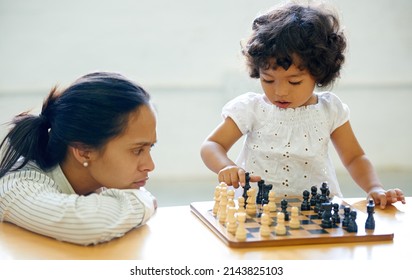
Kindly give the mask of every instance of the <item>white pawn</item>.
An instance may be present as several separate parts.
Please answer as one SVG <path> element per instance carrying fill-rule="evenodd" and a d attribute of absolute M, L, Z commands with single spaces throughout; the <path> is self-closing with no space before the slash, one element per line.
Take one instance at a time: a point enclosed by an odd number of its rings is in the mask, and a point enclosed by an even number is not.
<path fill-rule="evenodd" d="M 226 227 L 228 232 L 232 234 L 234 234 L 236 233 L 237 225 L 236 216 L 235 218 L 236 208 L 234 207 L 228 207 L 227 214 L 227 222 Z"/>
<path fill-rule="evenodd" d="M 227 197 L 227 192 L 225 188 L 222 188 L 222 190 L 220 196 L 220 201 L 218 213 L 217 217 L 218 217 L 219 222 L 223 224 L 224 223 L 226 222 L 227 212 L 227 202 L 228 204 Z"/>
<path fill-rule="evenodd" d="M 227 196 L 228 200 L 232 199 L 233 201 L 235 198 L 234 199 L 235 195 L 235 191 L 233 189 L 229 189 L 228 191 L 227 189 Z"/>
<path fill-rule="evenodd" d="M 215 188 L 214 197 L 214 202 L 215 200 L 214 206 L 212 211 L 214 216 L 215 215 L 216 216 L 218 212 L 220 203 L 220 194 L 221 190 L 220 186 L 216 186 Z"/>
<path fill-rule="evenodd" d="M 238 213 L 245 213 L 245 200 L 243 196 L 240 196 L 238 199 Z"/>
<path fill-rule="evenodd" d="M 269 218 L 269 226 L 271 225 L 271 221 L 270 214 L 269 205 L 265 204 L 261 207 L 263 207 L 263 213 L 267 215 Z"/>
<path fill-rule="evenodd" d="M 274 190 L 270 190 L 272 191 L 269 191 L 269 204 L 268 202 L 270 212 L 276 212 L 277 208 L 277 206 L 275 202 L 275 194 Z"/>
<path fill-rule="evenodd" d="M 261 217 L 261 221 L 260 234 L 262 237 L 269 237 L 270 235 L 270 218 L 266 213 L 262 213 Z"/>
<path fill-rule="evenodd" d="M 286 235 L 286 231 L 284 213 L 282 212 L 278 212 L 277 215 L 277 225 L 275 227 L 275 231 L 276 235 Z"/>
<path fill-rule="evenodd" d="M 247 192 L 248 195 L 246 209 L 246 213 L 251 217 L 255 216 L 257 212 L 256 203 L 256 189 L 252 188 L 250 188 Z"/>
<path fill-rule="evenodd" d="M 299 215 L 299 211 L 298 207 L 294 206 L 291 209 L 291 218 L 289 224 L 290 228 L 295 229 L 299 229 L 300 227 L 300 221 L 298 217 Z"/>
<path fill-rule="evenodd" d="M 247 234 L 247 232 L 245 226 L 246 217 L 246 213 L 237 213 L 237 218 L 238 224 L 236 232 L 235 237 L 237 240 L 242 241 L 246 240 Z"/>

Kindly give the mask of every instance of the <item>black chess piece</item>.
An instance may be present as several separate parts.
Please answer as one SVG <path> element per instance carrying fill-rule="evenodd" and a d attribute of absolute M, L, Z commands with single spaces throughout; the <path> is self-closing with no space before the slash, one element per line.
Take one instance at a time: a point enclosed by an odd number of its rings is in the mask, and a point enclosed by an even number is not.
<path fill-rule="evenodd" d="M 310 210 L 310 204 L 309 200 L 310 192 L 308 190 L 304 190 L 306 191 L 303 191 L 303 200 L 301 204 L 301 210 L 303 211 Z"/>
<path fill-rule="evenodd" d="M 311 206 L 315 206 L 316 202 L 317 194 L 317 188 L 316 186 L 312 186 L 311 189 L 311 193 L 310 204 Z"/>
<path fill-rule="evenodd" d="M 365 229 L 375 229 L 375 222 L 373 214 L 374 214 L 375 205 L 373 199 L 370 199 L 367 205 L 367 211 L 368 215 L 365 224 Z"/>
<path fill-rule="evenodd" d="M 257 205 L 261 205 L 262 204 L 263 194 L 264 181 L 265 182 L 263 179 L 261 180 L 257 183 L 258 187 L 258 192 L 256 196 L 256 203 Z"/>
<path fill-rule="evenodd" d="M 250 183 L 250 176 L 249 172 L 246 172 L 245 175 L 245 186 L 243 188 L 243 194 L 242 196 L 244 197 L 245 205 L 246 207 L 247 203 L 247 197 L 248 199 L 247 191 L 251 188 Z"/>
<path fill-rule="evenodd" d="M 263 201 L 266 201 L 266 204 L 269 200 L 269 192 L 272 188 L 273 186 L 270 184 L 265 184 L 265 182 L 264 180 L 260 180 L 258 183 L 258 193 L 256 197 L 256 204 L 258 205 L 262 205 L 264 204 Z"/>
<path fill-rule="evenodd" d="M 324 228 L 332 228 L 332 203 L 328 202 L 322 204 L 322 209 L 323 209 L 321 226 Z"/>
<path fill-rule="evenodd" d="M 334 203 L 333 206 L 332 222 L 335 224 L 339 224 L 341 221 L 339 213 L 339 205 L 338 203 Z"/>
<path fill-rule="evenodd" d="M 329 187 L 327 183 L 328 182 L 323 182 L 320 189 L 321 193 L 321 203 L 324 203 L 329 202 L 329 196 L 330 192 Z"/>
<path fill-rule="evenodd" d="M 282 198 L 281 205 L 281 212 L 285 213 L 284 214 L 285 221 L 289 221 L 289 213 L 287 212 L 288 202 L 285 198 L 283 200 Z"/>
<path fill-rule="evenodd" d="M 351 212 L 350 206 L 345 206 L 344 211 L 344 217 L 342 223 L 342 227 L 347 227 L 349 223 L 350 217 L 350 210 Z"/>
<path fill-rule="evenodd" d="M 269 193 L 271 189 L 272 191 L 273 185 L 271 184 L 267 184 L 266 186 L 266 183 L 263 187 L 263 195 L 262 204 L 267 204 L 269 201 Z M 265 201 L 267 202 L 264 202 Z"/>
<path fill-rule="evenodd" d="M 349 222 L 347 227 L 347 231 L 350 232 L 356 232 L 358 231 L 358 227 L 356 222 L 357 212 L 354 210 L 353 209 L 350 213 L 350 217 Z"/>

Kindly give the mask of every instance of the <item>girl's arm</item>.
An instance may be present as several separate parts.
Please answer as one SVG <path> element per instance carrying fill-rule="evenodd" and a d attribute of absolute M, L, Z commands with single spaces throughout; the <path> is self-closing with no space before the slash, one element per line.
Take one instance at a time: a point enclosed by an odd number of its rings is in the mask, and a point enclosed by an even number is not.
<path fill-rule="evenodd" d="M 380 181 L 374 168 L 358 142 L 349 122 L 348 121 L 334 131 L 331 136 L 332 141 L 339 156 L 343 164 L 346 168 L 355 182 L 371 197 L 373 198 L 376 204 L 380 204 L 381 208 L 385 208 L 386 205 L 400 201 L 405 204 L 405 198 L 401 190 L 397 189 L 391 189 L 386 191 Z"/>
<path fill-rule="evenodd" d="M 201 146 L 201 156 L 203 161 L 208 168 L 217 174 L 219 182 L 224 182 L 228 185 L 236 188 L 240 185 L 245 186 L 245 171 L 239 167 L 229 158 L 227 154 L 230 149 L 243 135 L 233 120 L 228 116 L 208 137 Z M 256 182 L 260 180 L 260 176 L 250 176 L 251 182 Z"/>

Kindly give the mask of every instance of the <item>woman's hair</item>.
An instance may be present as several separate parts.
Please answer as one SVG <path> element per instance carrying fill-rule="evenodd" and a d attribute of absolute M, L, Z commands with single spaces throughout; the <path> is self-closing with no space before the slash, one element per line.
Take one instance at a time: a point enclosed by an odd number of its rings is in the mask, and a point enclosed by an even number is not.
<path fill-rule="evenodd" d="M 0 145 L 0 150 L 4 147 L 4 155 L 0 163 L 0 178 L 12 169 L 16 170 L 22 167 L 29 161 L 33 161 L 44 170 L 50 169 L 65 159 L 68 146 L 82 145 L 90 148 L 101 149 L 111 139 L 123 133 L 127 126 L 129 115 L 143 105 L 149 104 L 150 96 L 143 88 L 119 74 L 104 72 L 96 72 L 84 76 L 75 81 L 71 86 L 61 92 L 54 87 L 44 101 L 40 116 L 35 116 L 25 112 L 18 115 L 11 122 L 13 126 Z M 14 166 L 21 157 L 25 160 L 18 166 Z"/>
<path fill-rule="evenodd" d="M 251 78 L 260 78 L 259 69 L 266 69 L 280 66 L 287 70 L 292 63 L 300 69 L 306 69 L 312 75 L 319 86 L 327 86 L 333 83 L 338 76 L 342 65 L 344 61 L 344 51 L 346 47 L 346 40 L 343 33 L 340 29 L 338 17 L 331 12 L 319 6 L 306 6 L 290 3 L 278 7 L 256 18 L 253 22 L 252 33 L 245 46 L 242 47 L 242 53 L 245 55 Z"/>

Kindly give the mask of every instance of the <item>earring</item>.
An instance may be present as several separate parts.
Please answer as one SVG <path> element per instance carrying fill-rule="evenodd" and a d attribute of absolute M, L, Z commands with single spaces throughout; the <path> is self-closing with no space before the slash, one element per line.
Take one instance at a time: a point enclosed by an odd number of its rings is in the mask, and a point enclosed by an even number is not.
<path fill-rule="evenodd" d="M 83 166 L 85 167 L 89 167 L 87 166 L 89 165 L 87 161 L 85 161 L 84 163 L 83 161 Z"/>

